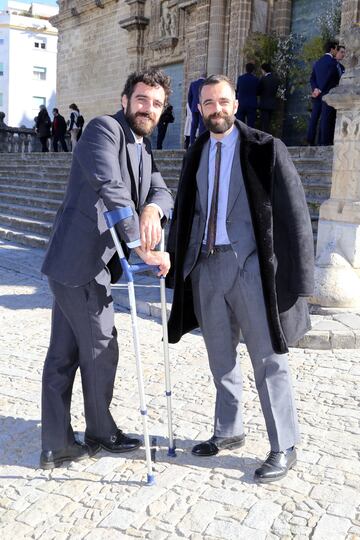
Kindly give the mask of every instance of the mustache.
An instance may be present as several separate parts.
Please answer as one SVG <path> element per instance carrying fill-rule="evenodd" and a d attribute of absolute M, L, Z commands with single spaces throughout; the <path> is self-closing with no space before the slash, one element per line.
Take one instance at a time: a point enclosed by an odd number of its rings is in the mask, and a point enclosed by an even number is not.
<path fill-rule="evenodd" d="M 225 114 L 221 112 L 215 112 L 217 113 L 213 113 L 210 115 L 209 116 L 210 119 L 217 118 L 227 118 L 228 115 Z"/>
<path fill-rule="evenodd" d="M 147 118 L 151 120 L 154 120 L 153 114 L 152 116 L 150 113 L 137 112 L 136 114 L 135 112 L 135 118 L 138 117 L 142 117 Z"/>

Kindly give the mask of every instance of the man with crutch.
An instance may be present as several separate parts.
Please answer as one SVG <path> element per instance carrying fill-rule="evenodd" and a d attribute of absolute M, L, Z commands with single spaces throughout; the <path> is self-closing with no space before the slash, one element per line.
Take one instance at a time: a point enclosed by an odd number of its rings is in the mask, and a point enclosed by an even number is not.
<path fill-rule="evenodd" d="M 170 266 L 168 253 L 154 250 L 161 237 L 161 221 L 167 220 L 173 205 L 171 195 L 155 165 L 149 141 L 145 137 L 153 131 L 167 102 L 170 92 L 170 79 L 160 70 L 148 70 L 129 75 L 122 93 L 122 110 L 112 116 L 101 116 L 90 121 L 75 149 L 65 198 L 57 214 L 42 270 L 47 275 L 54 298 L 51 337 L 43 373 L 42 400 L 42 450 L 40 466 L 46 469 L 60 466 L 66 461 L 77 461 L 95 453 L 102 448 L 115 453 L 130 451 L 139 447 L 141 440 L 129 437 L 118 428 L 109 410 L 111 401 L 118 358 L 117 334 L 114 324 L 114 312 L 110 288 L 111 274 L 117 274 L 115 282 L 121 272 L 114 245 L 104 217 L 104 212 L 126 207 L 132 208 L 131 215 L 116 225 L 117 232 L 126 250 L 133 249 L 145 263 L 159 267 L 159 276 L 166 276 Z M 81 372 L 86 425 L 85 445 L 76 440 L 71 424 L 70 409 L 72 389 L 77 367 Z"/>

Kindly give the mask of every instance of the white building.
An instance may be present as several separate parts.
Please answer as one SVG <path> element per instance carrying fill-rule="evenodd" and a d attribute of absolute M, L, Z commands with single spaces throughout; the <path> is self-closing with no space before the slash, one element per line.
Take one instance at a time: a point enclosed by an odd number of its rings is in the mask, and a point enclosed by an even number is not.
<path fill-rule="evenodd" d="M 56 69 L 57 47 L 57 31 L 48 20 L 58 12 L 58 7 L 35 3 L 29 4 L 9 0 L 7 6 L 4 11 L 0 11 L 0 110 L 6 114 L 5 123 L 12 127 L 33 127 L 35 117 L 39 110 L 39 105 L 43 104 L 47 107 L 50 114 L 56 103 Z"/>

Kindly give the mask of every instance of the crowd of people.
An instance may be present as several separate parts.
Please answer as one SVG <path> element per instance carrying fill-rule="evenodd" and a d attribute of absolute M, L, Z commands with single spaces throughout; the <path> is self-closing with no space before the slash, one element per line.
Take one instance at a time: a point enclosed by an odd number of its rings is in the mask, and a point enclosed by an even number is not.
<path fill-rule="evenodd" d="M 35 126 L 35 130 L 41 143 L 42 152 L 49 152 L 49 139 L 52 139 L 52 147 L 54 152 L 59 152 L 59 141 L 64 152 L 69 151 L 65 135 L 70 134 L 71 151 L 73 151 L 82 134 L 84 123 L 84 117 L 80 114 L 80 110 L 74 102 L 69 107 L 69 117 L 68 121 L 61 115 L 58 108 L 54 108 L 52 112 L 53 116 L 52 121 L 45 105 L 40 105 L 38 115 L 34 118 Z"/>
<path fill-rule="evenodd" d="M 312 227 L 302 184 L 284 144 L 267 133 L 258 131 L 237 120 L 238 108 L 234 83 L 224 75 L 205 77 L 191 88 L 199 103 L 193 118 L 197 123 L 190 132 L 191 144 L 184 158 L 166 252 L 155 250 L 161 238 L 161 229 L 169 219 L 173 204 L 172 196 L 156 166 L 148 137 L 158 124 L 167 106 L 171 90 L 169 77 L 159 70 L 147 70 L 129 75 L 121 95 L 121 108 L 116 114 L 96 117 L 89 122 L 76 145 L 65 198 L 57 214 L 42 268 L 54 297 L 51 335 L 42 378 L 42 448 L 40 467 L 49 469 L 92 456 L 102 449 L 115 453 L 128 452 L 141 446 L 140 438 L 122 432 L 110 411 L 119 353 L 110 284 L 120 279 L 121 267 L 112 238 L 103 218 L 103 211 L 129 207 L 133 212 L 115 227 L 127 253 L 132 249 L 147 264 L 158 266 L 158 276 L 167 276 L 167 284 L 175 290 L 168 328 L 169 342 L 176 343 L 185 334 L 197 327 L 201 328 L 216 389 L 213 432 L 208 440 L 196 443 L 190 451 L 200 459 L 243 446 L 246 438 L 242 412 L 242 388 L 241 369 L 236 353 L 241 330 L 252 364 L 271 451 L 253 474 L 259 483 L 271 482 L 283 478 L 296 463 L 296 446 L 300 440 L 298 421 L 288 360 L 288 346 L 298 340 L 309 328 L 310 322 L 306 297 L 313 293 L 314 261 Z M 70 412 L 73 383 L 78 368 L 81 372 L 85 422 L 84 441 L 73 432 Z M 265 78 L 270 76 L 269 66 L 264 66 Z M 271 111 L 265 98 L 264 111 Z M 264 114 L 264 123 L 269 122 L 269 114 Z"/>

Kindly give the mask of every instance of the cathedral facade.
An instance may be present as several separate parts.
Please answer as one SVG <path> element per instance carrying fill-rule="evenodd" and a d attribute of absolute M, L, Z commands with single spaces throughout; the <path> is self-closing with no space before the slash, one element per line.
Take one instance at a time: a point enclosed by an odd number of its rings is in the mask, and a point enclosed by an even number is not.
<path fill-rule="evenodd" d="M 59 109 L 65 112 L 71 102 L 77 103 L 86 120 L 99 114 L 112 113 L 120 108 L 120 97 L 124 83 L 129 72 L 146 67 L 161 67 L 172 77 L 173 87 L 171 102 L 174 108 L 175 120 L 171 130 L 171 147 L 181 147 L 186 96 L 189 83 L 204 73 L 224 73 L 234 80 L 243 70 L 246 60 L 243 54 L 243 49 L 246 38 L 250 32 L 273 32 L 286 36 L 291 30 L 293 23 L 292 18 L 295 7 L 301 16 L 313 17 L 313 2 L 309 0 L 59 0 L 59 14 L 51 20 L 59 31 L 57 91 Z"/>

